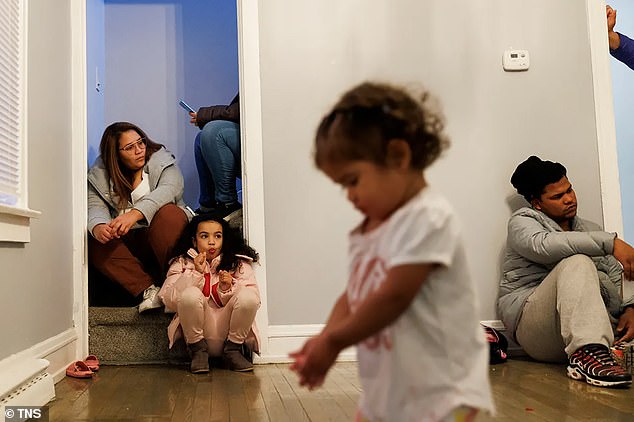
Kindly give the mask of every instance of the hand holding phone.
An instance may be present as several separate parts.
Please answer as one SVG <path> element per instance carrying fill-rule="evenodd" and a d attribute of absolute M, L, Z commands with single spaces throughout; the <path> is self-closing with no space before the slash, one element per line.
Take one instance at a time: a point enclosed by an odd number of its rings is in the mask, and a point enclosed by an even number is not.
<path fill-rule="evenodd" d="M 196 111 L 181 99 L 179 102 L 179 105 L 184 109 L 189 112 L 196 113 Z"/>

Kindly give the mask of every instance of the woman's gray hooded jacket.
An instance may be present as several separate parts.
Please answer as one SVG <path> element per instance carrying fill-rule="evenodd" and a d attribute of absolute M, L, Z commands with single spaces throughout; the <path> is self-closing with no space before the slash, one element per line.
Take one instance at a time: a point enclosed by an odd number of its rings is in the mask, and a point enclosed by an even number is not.
<path fill-rule="evenodd" d="M 148 174 L 150 187 L 150 192 L 135 204 L 134 208 L 140 211 L 145 216 L 145 222 L 138 223 L 149 225 L 155 213 L 163 206 L 170 203 L 174 203 L 183 209 L 188 219 L 192 218 L 192 214 L 187 208 L 182 198 L 184 187 L 184 182 L 182 174 L 176 163 L 175 156 L 163 147 L 152 154 L 144 168 L 144 172 Z M 112 183 L 109 178 L 101 157 L 98 157 L 88 174 L 88 230 L 91 235 L 95 226 L 102 223 L 107 224 L 119 214 L 117 207 L 118 197 L 114 195 Z"/>

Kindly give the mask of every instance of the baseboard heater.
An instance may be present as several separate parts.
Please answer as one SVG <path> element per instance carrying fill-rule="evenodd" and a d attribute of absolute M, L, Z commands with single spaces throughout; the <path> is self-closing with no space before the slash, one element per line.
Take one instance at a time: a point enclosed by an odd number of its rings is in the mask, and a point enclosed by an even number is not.
<path fill-rule="evenodd" d="M 46 372 L 50 364 L 48 360 L 44 359 L 40 359 L 33 357 L 13 356 L 0 361 L 0 415 L 5 415 L 5 406 L 44 406 L 55 397 L 54 383 L 51 375 Z"/>

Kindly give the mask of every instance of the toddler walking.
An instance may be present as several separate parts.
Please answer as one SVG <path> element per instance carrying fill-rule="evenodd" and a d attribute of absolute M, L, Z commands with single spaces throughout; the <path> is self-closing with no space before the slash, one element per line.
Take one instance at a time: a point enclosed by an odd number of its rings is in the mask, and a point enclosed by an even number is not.
<path fill-rule="evenodd" d="M 292 367 L 299 375 L 300 384 L 313 388 L 321 385 L 340 351 L 349 346 L 357 344 L 359 374 L 363 390 L 357 417 L 357 421 L 443 421 L 472 420 L 479 410 L 492 411 L 493 406 L 488 378 L 488 352 L 483 331 L 478 321 L 478 302 L 474 284 L 470 278 L 459 224 L 451 206 L 443 197 L 428 186 L 423 171 L 435 161 L 447 144 L 442 133 L 442 121 L 425 107 L 426 94 L 419 103 L 403 90 L 384 84 L 364 83 L 347 92 L 321 122 L 316 133 L 314 160 L 317 167 L 334 182 L 342 186 L 353 206 L 364 215 L 364 219 L 349 235 L 349 279 L 347 289 L 338 299 L 322 332 L 306 342 L 300 350 L 290 354 L 295 360 Z"/>
<path fill-rule="evenodd" d="M 209 357 L 223 357 L 228 368 L 235 371 L 252 371 L 251 352 L 259 353 L 259 343 L 255 321 L 256 313 L 260 305 L 260 295 L 251 263 L 258 261 L 258 254 L 246 244 L 242 236 L 223 219 L 213 214 L 204 214 L 193 217 L 186 232 L 187 242 L 192 248 L 172 260 L 166 279 L 159 293 L 167 310 L 176 311 L 175 315 L 168 328 L 170 349 L 178 337 L 183 333 L 192 358 L 191 373 L 209 373 Z"/>

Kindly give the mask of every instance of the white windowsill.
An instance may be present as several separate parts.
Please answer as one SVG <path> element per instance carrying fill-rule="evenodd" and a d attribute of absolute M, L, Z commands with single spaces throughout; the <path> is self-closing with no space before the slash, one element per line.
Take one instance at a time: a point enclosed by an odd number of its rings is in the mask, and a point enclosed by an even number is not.
<path fill-rule="evenodd" d="M 27 208 L 16 207 L 0 204 L 0 241 L 5 242 L 30 242 L 30 219 L 35 218 L 41 215 L 41 212 L 32 210 Z"/>

